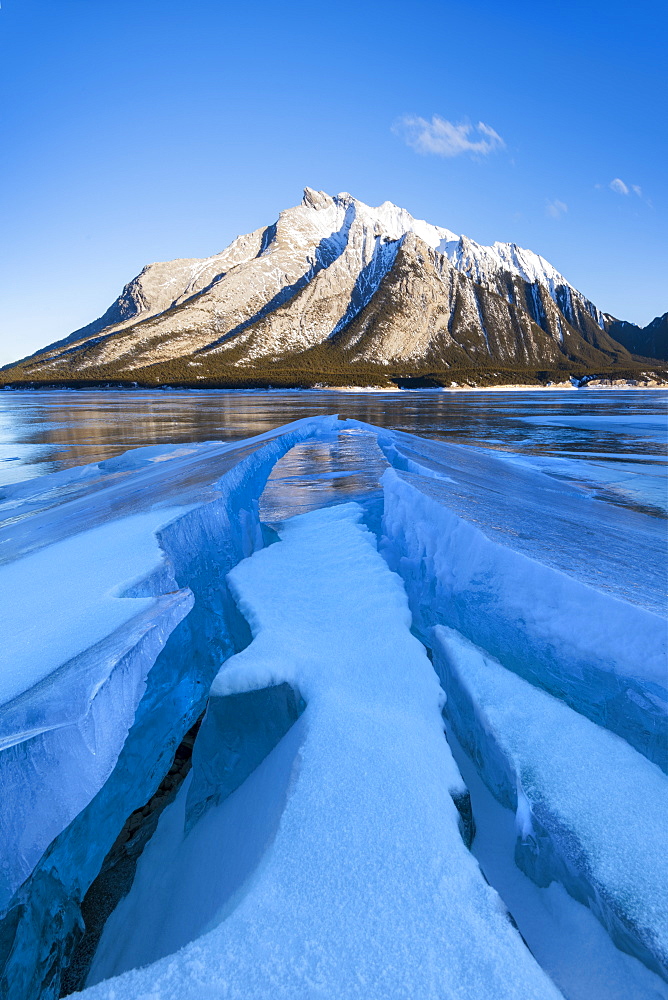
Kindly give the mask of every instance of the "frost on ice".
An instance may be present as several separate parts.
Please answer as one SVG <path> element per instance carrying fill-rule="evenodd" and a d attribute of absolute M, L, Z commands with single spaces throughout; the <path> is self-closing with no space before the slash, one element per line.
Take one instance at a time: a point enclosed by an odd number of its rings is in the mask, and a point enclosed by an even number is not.
<path fill-rule="evenodd" d="M 141 449 L 105 462 L 8 488 L 0 504 L 9 519 L 0 529 L 0 582 L 7 621 L 1 704 L 0 990 L 26 1000 L 56 998 L 66 982 L 93 998 L 281 997 L 548 998 L 607 1000 L 588 972 L 577 985 L 564 957 L 541 968 L 518 933 L 532 940 L 515 896 L 511 914 L 468 846 L 495 838 L 491 808 L 477 808 L 459 772 L 475 774 L 516 817 L 516 842 L 503 864 L 573 898 L 541 932 L 545 940 L 571 935 L 589 919 L 600 929 L 595 963 L 622 969 L 626 1000 L 665 997 L 668 874 L 660 847 L 665 805 L 665 622 L 662 611 L 662 527 L 657 518 L 589 499 L 569 484 L 513 460 L 335 418 L 313 418 L 241 442 Z M 153 797 L 183 737 L 204 713 L 187 777 L 162 815 L 97 942 L 82 922 L 81 902 L 131 815 Z M 457 767 L 444 732 L 444 717 L 459 755 Z M 79 978 L 61 978 L 70 961 Z"/>

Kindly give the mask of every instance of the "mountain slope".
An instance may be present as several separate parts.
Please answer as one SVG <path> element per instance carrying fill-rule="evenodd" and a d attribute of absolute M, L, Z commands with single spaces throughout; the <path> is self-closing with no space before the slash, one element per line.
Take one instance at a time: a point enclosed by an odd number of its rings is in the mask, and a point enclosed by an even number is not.
<path fill-rule="evenodd" d="M 643 357 L 668 360 L 668 312 L 656 318 L 645 327 L 641 328 L 634 324 L 608 317 L 607 332 L 616 340 L 632 353 Z"/>
<path fill-rule="evenodd" d="M 614 338 L 615 324 L 539 255 L 511 244 L 494 243 L 490 248 L 418 219 L 389 202 L 373 209 L 345 193 L 334 197 L 306 188 L 301 205 L 282 212 L 275 224 L 237 238 L 225 251 L 205 259 L 184 259 L 149 265 L 129 284 L 101 318 L 4 371 L 4 380 L 59 381 L 113 379 L 160 382 L 252 376 L 269 365 L 310 372 L 371 368 L 386 371 L 474 368 L 605 368 L 634 365 L 628 348 Z"/>

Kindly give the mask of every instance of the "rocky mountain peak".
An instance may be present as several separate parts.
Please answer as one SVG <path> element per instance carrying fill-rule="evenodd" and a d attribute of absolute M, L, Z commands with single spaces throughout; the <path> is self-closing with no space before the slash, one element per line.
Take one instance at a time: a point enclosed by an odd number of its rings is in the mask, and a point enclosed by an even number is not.
<path fill-rule="evenodd" d="M 324 191 L 318 191 L 307 186 L 304 188 L 302 202 L 305 207 L 320 210 L 333 206 L 335 200 Z"/>
<path fill-rule="evenodd" d="M 374 208 L 344 192 L 333 196 L 306 186 L 301 204 L 281 212 L 275 223 L 237 238 L 222 252 L 204 259 L 182 259 L 150 265 L 125 286 L 118 299 L 99 319 L 18 364 L 26 378 L 144 378 L 192 381 L 211 377 L 211 372 L 251 371 L 262 365 L 316 368 L 332 363 L 339 372 L 350 365 L 432 367 L 543 366 L 576 361 L 601 365 L 632 359 L 624 346 L 609 335 L 610 325 L 602 313 L 541 256 L 511 243 L 482 244 L 414 216 L 389 200 Z"/>

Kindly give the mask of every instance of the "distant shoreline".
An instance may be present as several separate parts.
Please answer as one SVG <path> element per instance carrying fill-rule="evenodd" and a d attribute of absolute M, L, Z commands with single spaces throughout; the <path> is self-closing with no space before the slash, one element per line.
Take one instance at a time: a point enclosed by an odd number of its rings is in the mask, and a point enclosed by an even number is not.
<path fill-rule="evenodd" d="M 668 363 L 644 359 L 632 366 L 570 367 L 467 367 L 404 369 L 394 366 L 355 366 L 336 368 L 315 366 L 306 368 L 277 365 L 272 369 L 266 366 L 251 368 L 241 365 L 197 375 L 181 371 L 145 372 L 103 372 L 92 368 L 85 378 L 81 373 L 64 373 L 50 378 L 30 377 L 30 372 L 0 369 L 0 390 L 141 390 L 311 390 L 333 392 L 395 392 L 409 390 L 431 390 L 443 392 L 521 392 L 543 390 L 570 391 L 575 388 L 606 389 L 668 389 Z"/>
<path fill-rule="evenodd" d="M 667 384 L 650 386 L 642 385 L 614 385 L 580 386 L 563 384 L 546 386 L 527 384 L 517 384 L 498 386 L 473 386 L 414 388 L 405 388 L 395 387 L 391 388 L 350 386 L 344 387 L 322 387 L 306 391 L 362 392 L 366 393 L 373 392 L 380 393 L 426 391 L 449 393 L 511 392 L 574 391 L 584 390 L 623 391 L 631 390 L 638 391 L 668 391 L 668 382 Z"/>
<path fill-rule="evenodd" d="M 0 391 L 47 392 L 65 391 L 96 392 L 116 391 L 141 392 L 176 391 L 188 392 L 192 391 L 261 392 L 320 392 L 354 394 L 397 394 L 409 392 L 427 392 L 453 394 L 521 392 L 623 391 L 659 391 L 668 392 L 668 382 L 651 385 L 613 384 L 579 385 L 562 383 L 550 385 L 524 384 L 520 383 L 490 386 L 473 386 L 469 385 L 449 386 L 408 385 L 368 386 L 351 385 L 343 386 L 319 385 L 306 386 L 300 385 L 235 385 L 167 384 L 155 385 L 119 383 L 43 383 L 7 384 L 0 387 Z"/>

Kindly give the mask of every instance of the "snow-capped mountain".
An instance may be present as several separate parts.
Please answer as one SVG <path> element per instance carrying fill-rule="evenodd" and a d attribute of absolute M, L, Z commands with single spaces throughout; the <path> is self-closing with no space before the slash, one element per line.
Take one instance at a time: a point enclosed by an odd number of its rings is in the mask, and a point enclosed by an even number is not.
<path fill-rule="evenodd" d="M 390 202 L 372 208 L 345 193 L 333 197 L 306 187 L 301 205 L 281 212 L 276 223 L 235 239 L 226 250 L 205 259 L 183 259 L 148 265 L 126 288 L 101 318 L 9 369 L 4 378 L 41 379 L 119 378 L 150 381 L 191 380 L 251 373 L 270 365 L 306 371 L 367 367 L 411 371 L 499 366 L 529 368 L 575 362 L 586 367 L 632 361 L 626 349 L 608 335 L 605 315 L 542 257 L 513 244 L 495 243 L 490 247 L 418 219 Z"/>

